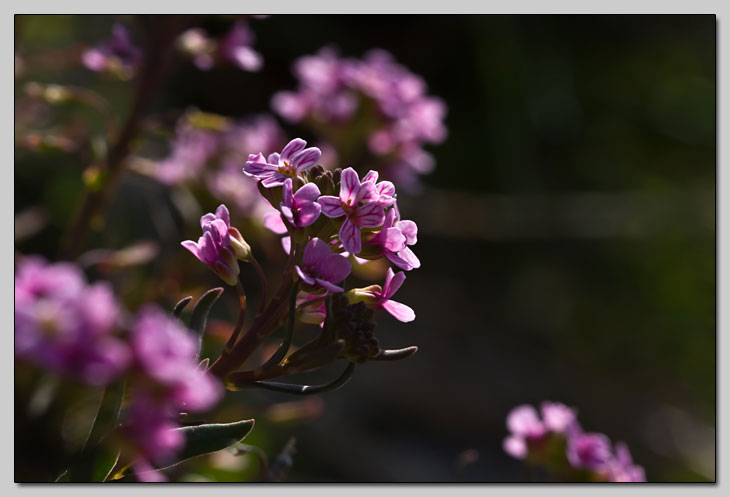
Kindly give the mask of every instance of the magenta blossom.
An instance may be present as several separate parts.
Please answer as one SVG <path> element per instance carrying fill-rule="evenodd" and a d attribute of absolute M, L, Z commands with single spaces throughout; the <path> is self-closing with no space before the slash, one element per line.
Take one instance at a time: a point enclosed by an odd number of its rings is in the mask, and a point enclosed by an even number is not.
<path fill-rule="evenodd" d="M 283 186 L 283 201 L 280 205 L 281 213 L 293 227 L 298 228 L 309 226 L 315 222 L 319 216 L 321 211 L 321 206 L 316 201 L 320 194 L 319 189 L 315 183 L 306 183 L 293 194 L 292 178 L 287 178 Z"/>
<path fill-rule="evenodd" d="M 295 270 L 299 276 L 302 282 L 314 288 L 322 288 L 334 292 L 342 292 L 345 290 L 336 284 L 348 277 L 352 269 L 351 265 L 345 258 L 338 254 L 333 253 L 325 242 L 317 238 L 313 238 L 305 247 L 301 265 L 296 265 Z"/>
<path fill-rule="evenodd" d="M 208 409 L 218 401 L 222 393 L 220 383 L 211 376 L 198 369 L 196 360 L 198 349 L 198 342 L 194 334 L 183 327 L 178 320 L 172 318 L 153 306 L 147 306 L 141 311 L 132 331 L 132 347 L 136 361 L 144 375 L 165 389 L 166 397 L 174 405 L 195 411 Z"/>
<path fill-rule="evenodd" d="M 320 148 L 314 147 L 306 148 L 306 141 L 296 137 L 286 145 L 281 153 L 271 153 L 266 160 L 261 153 L 255 155 L 251 154 L 243 169 L 244 173 L 261 181 L 263 186 L 269 188 L 283 185 L 287 178 L 296 178 L 299 174 L 313 167 L 321 156 Z"/>
<path fill-rule="evenodd" d="M 391 300 L 391 298 L 401 286 L 406 279 L 406 275 L 403 271 L 395 275 L 391 268 L 388 268 L 385 281 L 382 289 L 376 285 L 367 288 L 363 290 L 354 290 L 354 299 L 363 301 L 370 307 L 377 309 L 384 309 L 394 317 L 402 322 L 412 322 L 415 318 L 415 312 L 409 307 L 402 303 Z"/>
<path fill-rule="evenodd" d="M 575 434 L 568 437 L 567 452 L 566 450 L 567 457 L 572 466 L 579 469 L 583 468 L 595 470 L 603 468 L 611 459 L 611 445 L 609 439 L 605 435 L 597 433 L 584 433 L 576 432 Z"/>
<path fill-rule="evenodd" d="M 181 245 L 187 249 L 201 261 L 207 265 L 229 285 L 236 285 L 239 272 L 237 258 L 246 259 L 250 253 L 250 249 L 236 228 L 230 227 L 230 217 L 228 209 L 224 205 L 220 205 L 215 214 L 209 213 L 201 217 L 201 225 L 203 232 L 197 243 L 190 240 L 181 242 Z"/>
<path fill-rule="evenodd" d="M 547 429 L 556 433 L 567 433 L 577 427 L 576 413 L 575 409 L 569 407 L 561 403 L 545 401 L 541 404 L 540 408 L 544 424 Z"/>
<path fill-rule="evenodd" d="M 417 225 L 412 221 L 396 221 L 396 209 L 390 209 L 386 214 L 383 228 L 366 241 L 363 253 L 371 257 L 384 256 L 399 268 L 408 271 L 420 267 L 421 262 L 407 245 L 414 245 L 417 241 Z"/>
<path fill-rule="evenodd" d="M 40 258 L 30 257 L 19 262 L 15 278 L 15 355 L 53 373 L 69 376 L 91 385 L 104 385 L 118 377 L 126 368 L 129 362 L 129 350 L 125 343 L 113 335 L 117 331 L 120 309 L 110 286 L 102 281 L 88 286 L 81 270 L 68 263 L 49 264 Z"/>
<path fill-rule="evenodd" d="M 346 251 L 354 255 L 359 253 L 362 249 L 361 228 L 373 228 L 382 226 L 385 218 L 384 208 L 376 189 L 375 183 L 371 181 L 365 181 L 361 182 L 355 170 L 350 167 L 342 171 L 339 197 L 321 195 L 318 201 L 322 207 L 322 211 L 327 217 L 334 218 L 345 216 L 346 218 L 339 230 L 339 238 Z"/>
<path fill-rule="evenodd" d="M 532 442 L 536 442 L 542 439 L 548 431 L 544 423 L 540 419 L 536 410 L 531 405 L 522 405 L 516 407 L 508 414 L 507 421 L 507 426 L 511 435 L 504 440 L 503 447 L 506 452 L 515 458 L 522 459 L 528 454 L 528 441 Z"/>
<path fill-rule="evenodd" d="M 632 457 L 628 448 L 624 443 L 620 442 L 615 444 L 615 456 L 610 462 L 608 466 L 608 477 L 611 482 L 646 482 L 645 470 L 640 466 L 634 464 Z"/>
<path fill-rule="evenodd" d="M 233 24 L 230 30 L 220 39 L 218 49 L 222 58 L 236 65 L 241 69 L 252 72 L 260 70 L 263 65 L 263 59 L 261 55 L 252 48 L 255 38 L 253 33 L 245 23 L 239 21 Z"/>
<path fill-rule="evenodd" d="M 377 196 L 377 202 L 386 207 L 392 205 L 395 201 L 396 194 L 395 193 L 395 187 L 393 183 L 389 181 L 382 181 L 378 182 L 379 173 L 371 169 L 362 179 L 363 182 L 367 181 L 371 182 L 375 185 L 375 189 Z"/>

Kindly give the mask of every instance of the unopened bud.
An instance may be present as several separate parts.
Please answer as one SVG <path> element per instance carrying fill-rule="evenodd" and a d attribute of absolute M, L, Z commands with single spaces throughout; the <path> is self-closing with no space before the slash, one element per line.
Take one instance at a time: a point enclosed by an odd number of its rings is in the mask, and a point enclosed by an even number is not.
<path fill-rule="evenodd" d="M 249 261 L 251 257 L 251 248 L 249 244 L 245 241 L 238 229 L 234 227 L 230 227 L 228 231 L 233 249 L 237 258 L 244 261 Z"/>
<path fill-rule="evenodd" d="M 355 304 L 359 302 L 363 302 L 366 304 L 375 304 L 378 300 L 377 294 L 382 294 L 382 287 L 379 285 L 372 285 L 364 288 L 357 288 L 347 291 L 345 294 L 348 300 L 349 304 Z"/>

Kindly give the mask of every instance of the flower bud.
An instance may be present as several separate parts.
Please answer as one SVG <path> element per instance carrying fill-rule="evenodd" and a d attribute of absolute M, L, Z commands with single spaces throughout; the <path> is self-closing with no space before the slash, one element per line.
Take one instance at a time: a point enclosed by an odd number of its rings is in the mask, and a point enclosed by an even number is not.
<path fill-rule="evenodd" d="M 244 261 L 249 261 L 251 256 L 251 249 L 249 244 L 245 241 L 240 232 L 237 228 L 233 227 L 229 227 L 228 231 L 233 249 L 237 258 Z"/>
<path fill-rule="evenodd" d="M 376 303 L 378 299 L 376 295 L 383 291 L 381 285 L 372 285 L 364 288 L 355 288 L 346 292 L 345 294 L 350 304 L 355 304 L 359 302 L 363 302 L 367 304 L 372 304 Z"/>

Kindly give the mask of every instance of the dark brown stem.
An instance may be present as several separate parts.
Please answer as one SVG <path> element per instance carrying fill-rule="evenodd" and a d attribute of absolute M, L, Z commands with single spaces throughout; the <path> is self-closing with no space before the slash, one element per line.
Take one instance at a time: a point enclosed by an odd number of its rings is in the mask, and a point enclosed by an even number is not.
<path fill-rule="evenodd" d="M 121 131 L 111 147 L 107 156 L 105 172 L 106 177 L 101 187 L 97 190 L 87 190 L 76 215 L 64 236 L 62 243 L 62 258 L 69 259 L 76 257 L 80 252 L 92 226 L 99 226 L 103 224 L 103 215 L 111 200 L 119 184 L 125 169 L 125 160 L 130 153 L 131 145 L 138 133 L 142 119 L 163 79 L 170 53 L 176 38 L 186 27 L 191 18 L 176 16 L 154 16 L 153 25 L 150 29 L 151 34 L 143 60 L 136 79 L 136 91 L 131 110 Z"/>
<path fill-rule="evenodd" d="M 238 320 L 236 326 L 225 347 L 223 353 L 224 355 L 230 353 L 237 340 L 245 321 L 247 304 L 246 295 L 239 277 L 235 288 L 238 290 L 239 300 L 239 305 L 240 307 Z"/>

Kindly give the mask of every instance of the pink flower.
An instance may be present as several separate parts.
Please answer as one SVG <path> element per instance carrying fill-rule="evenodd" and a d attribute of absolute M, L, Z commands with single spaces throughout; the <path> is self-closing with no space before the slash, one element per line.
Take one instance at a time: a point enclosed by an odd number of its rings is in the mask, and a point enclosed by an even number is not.
<path fill-rule="evenodd" d="M 261 181 L 264 187 L 270 188 L 283 185 L 287 178 L 296 178 L 299 174 L 313 167 L 321 156 L 320 148 L 314 147 L 306 148 L 306 141 L 296 137 L 286 145 L 281 153 L 271 153 L 266 160 L 261 153 L 255 155 L 251 154 L 243 169 L 244 173 Z"/>
<path fill-rule="evenodd" d="M 329 196 L 322 196 L 317 200 L 322 207 L 322 213 L 331 218 L 346 217 L 339 231 L 339 238 L 348 253 L 357 254 L 362 250 L 361 233 L 360 228 L 372 228 L 382 226 L 385 218 L 384 208 L 376 189 L 374 181 L 361 181 L 353 168 L 346 168 L 341 175 L 340 192 L 339 197 Z"/>
<path fill-rule="evenodd" d="M 646 482 L 646 477 L 643 467 L 633 464 L 632 457 L 628 448 L 625 443 L 619 442 L 615 444 L 615 457 L 609 462 L 608 469 L 608 476 L 611 482 Z"/>
<path fill-rule="evenodd" d="M 255 38 L 253 33 L 245 23 L 241 22 L 236 22 L 226 34 L 220 39 L 218 48 L 221 57 L 236 65 L 241 69 L 253 72 L 260 70 L 263 65 L 263 59 L 261 55 L 251 48 Z"/>
<path fill-rule="evenodd" d="M 398 267 L 404 270 L 409 271 L 415 268 L 419 268 L 421 264 L 419 259 L 407 245 L 414 245 L 417 241 L 417 225 L 412 221 L 395 221 L 396 217 L 396 209 L 390 209 L 386 214 L 383 228 L 372 236 L 366 243 L 363 252 L 372 257 L 384 256 Z"/>
<path fill-rule="evenodd" d="M 111 37 L 98 45 L 85 51 L 82 55 L 82 60 L 85 66 L 93 71 L 99 72 L 112 69 L 115 64 L 127 70 L 131 71 L 141 58 L 143 53 L 132 42 L 129 33 L 124 25 L 116 23 L 112 27 L 112 32 Z"/>
<path fill-rule="evenodd" d="M 314 288 L 322 288 L 334 292 L 343 292 L 345 289 L 335 284 L 344 280 L 351 272 L 351 265 L 345 258 L 338 254 L 332 253 L 328 245 L 323 241 L 317 238 L 313 238 L 305 247 L 301 265 L 296 265 L 295 270 L 304 284 Z"/>
<path fill-rule="evenodd" d="M 190 240 L 181 242 L 181 245 L 187 249 L 201 261 L 207 265 L 229 285 L 236 285 L 239 272 L 237 257 L 246 259 L 246 249 L 250 250 L 243 240 L 237 229 L 231 227 L 229 212 L 225 205 L 220 205 L 215 214 L 209 213 L 201 217 L 201 225 L 203 232 L 197 243 Z"/>
<path fill-rule="evenodd" d="M 281 213 L 293 227 L 298 228 L 309 226 L 315 222 L 319 216 L 321 211 L 321 207 L 316 201 L 320 194 L 319 188 L 313 183 L 307 183 L 296 191 L 296 193 L 292 193 L 293 187 L 291 178 L 287 178 L 283 186 L 283 201 L 280 205 Z"/>
<path fill-rule="evenodd" d="M 597 469 L 603 468 L 611 459 L 611 445 L 609 439 L 605 435 L 597 433 L 584 433 L 578 432 L 568 437 L 567 451 L 567 457 L 572 466 L 576 468 Z"/>
<path fill-rule="evenodd" d="M 392 205 L 395 201 L 395 187 L 391 181 L 383 181 L 377 182 L 379 174 L 377 171 L 371 170 L 362 179 L 363 182 L 369 181 L 375 185 L 375 189 L 377 196 L 377 202 L 386 207 Z"/>
<path fill-rule="evenodd" d="M 385 310 L 401 322 L 412 322 L 415 318 L 415 312 L 409 307 L 404 304 L 390 300 L 400 287 L 406 278 L 406 274 L 402 271 L 395 275 L 391 268 L 387 268 L 386 279 L 381 292 L 375 289 L 368 292 L 375 298 L 374 301 L 366 301 L 368 306 Z"/>
<path fill-rule="evenodd" d="M 503 450 L 515 458 L 522 459 L 528 455 L 528 441 L 535 442 L 541 440 L 547 432 L 545 425 L 539 418 L 537 411 L 531 405 L 523 405 L 515 407 L 508 415 L 507 420 L 507 427 L 512 434 L 503 441 Z"/>
<path fill-rule="evenodd" d="M 551 431 L 557 433 L 567 433 L 577 425 L 575 409 L 569 407 L 561 403 L 545 401 L 540 406 L 543 421 L 546 428 Z"/>

